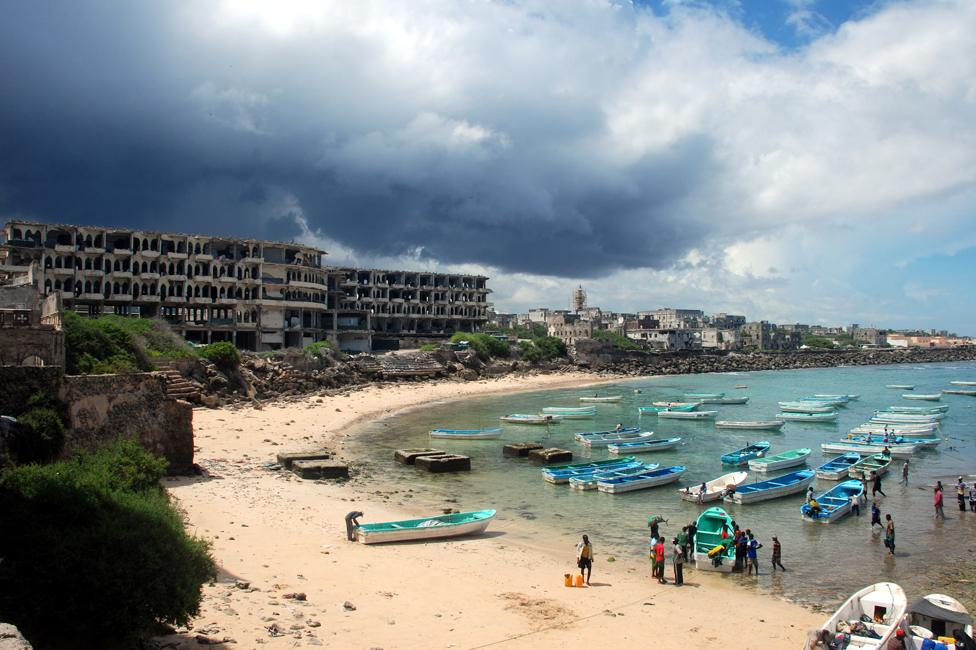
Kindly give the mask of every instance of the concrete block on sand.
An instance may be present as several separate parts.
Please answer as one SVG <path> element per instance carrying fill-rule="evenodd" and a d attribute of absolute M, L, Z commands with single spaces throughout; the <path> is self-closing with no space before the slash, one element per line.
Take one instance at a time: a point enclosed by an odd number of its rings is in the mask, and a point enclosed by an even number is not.
<path fill-rule="evenodd" d="M 557 448 L 546 448 L 544 449 L 536 449 L 529 451 L 528 456 L 530 461 L 547 464 L 556 463 L 563 463 L 573 461 L 573 454 L 571 451 Z"/>
<path fill-rule="evenodd" d="M 532 450 L 543 449 L 543 445 L 536 443 L 514 443 L 512 444 L 508 444 L 503 447 L 503 456 L 508 457 L 527 457 Z"/>
<path fill-rule="evenodd" d="M 323 479 L 348 478 L 348 468 L 346 464 L 340 462 L 329 460 L 301 460 L 292 462 L 292 471 L 303 479 Z"/>
<path fill-rule="evenodd" d="M 413 448 L 411 449 L 399 449 L 395 451 L 394 460 L 399 463 L 409 465 L 413 465 L 419 457 L 430 456 L 446 455 L 446 452 L 437 449 L 425 448 Z"/>
<path fill-rule="evenodd" d="M 470 457 L 459 455 L 450 455 L 446 454 L 438 456 L 422 456 L 416 459 L 415 464 L 419 469 L 423 469 L 433 473 L 441 473 L 463 471 L 469 471 L 471 468 L 471 462 Z"/>
<path fill-rule="evenodd" d="M 286 469 L 291 469 L 293 462 L 305 460 L 327 460 L 333 457 L 330 451 L 324 450 L 314 450 L 316 451 L 293 452 L 283 452 L 277 454 L 277 460 L 279 464 Z"/>

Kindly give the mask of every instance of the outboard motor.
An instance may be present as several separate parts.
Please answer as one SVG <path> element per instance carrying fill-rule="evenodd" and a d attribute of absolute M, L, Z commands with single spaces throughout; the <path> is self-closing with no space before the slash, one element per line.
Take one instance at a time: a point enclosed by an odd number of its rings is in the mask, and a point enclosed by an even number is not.
<path fill-rule="evenodd" d="M 347 533 L 347 539 L 350 541 L 356 541 L 356 529 L 359 525 L 358 518 L 364 516 L 362 512 L 358 511 L 351 511 L 345 517 L 345 521 Z"/>

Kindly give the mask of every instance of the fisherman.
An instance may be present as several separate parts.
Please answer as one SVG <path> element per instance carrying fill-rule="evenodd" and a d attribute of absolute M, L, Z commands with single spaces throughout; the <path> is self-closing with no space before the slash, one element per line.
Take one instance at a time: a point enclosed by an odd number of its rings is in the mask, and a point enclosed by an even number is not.
<path fill-rule="evenodd" d="M 688 533 L 689 544 L 693 549 L 696 542 L 695 538 L 697 531 L 697 526 L 695 522 L 691 522 L 687 527 Z"/>
<path fill-rule="evenodd" d="M 962 476 L 959 475 L 956 486 L 956 492 L 959 510 L 962 512 L 966 512 L 966 485 Z"/>
<path fill-rule="evenodd" d="M 880 472 L 875 472 L 873 479 L 872 492 L 872 497 L 879 493 L 883 496 L 887 496 L 882 489 L 882 477 Z"/>
<path fill-rule="evenodd" d="M 943 491 L 941 482 L 940 480 L 934 490 L 933 505 L 934 503 L 935 514 L 936 518 L 945 519 L 943 500 Z"/>
<path fill-rule="evenodd" d="M 876 524 L 884 529 L 884 526 L 881 520 L 881 513 L 875 501 L 872 500 L 871 511 L 871 527 L 872 532 Z"/>
<path fill-rule="evenodd" d="M 909 481 L 909 459 L 906 459 L 903 464 L 901 474 L 902 478 L 901 482 L 908 487 Z"/>
<path fill-rule="evenodd" d="M 748 569 L 748 573 L 751 574 L 754 570 L 757 578 L 759 574 L 758 561 L 758 549 L 764 546 L 756 540 L 750 532 L 748 538 L 749 540 L 747 549 Z"/>
<path fill-rule="evenodd" d="M 736 565 L 738 570 L 741 571 L 748 566 L 748 557 L 749 541 L 746 533 L 740 532 L 736 544 Z"/>
<path fill-rule="evenodd" d="M 677 536 L 677 542 L 681 549 L 682 553 L 683 560 L 688 561 L 688 528 L 686 525 Z"/>
<path fill-rule="evenodd" d="M 577 557 L 577 564 L 582 576 L 585 572 L 585 579 L 586 585 L 590 585 L 590 579 L 592 571 L 592 564 L 594 556 L 593 547 L 585 533 L 576 547 Z"/>
<path fill-rule="evenodd" d="M 895 635 L 889 639 L 885 646 L 885 650 L 906 650 L 907 646 L 906 645 L 905 638 L 906 634 L 904 630 L 899 628 L 896 631 Z"/>
<path fill-rule="evenodd" d="M 614 432 L 619 432 L 623 430 L 623 426 L 622 423 L 617 423 L 617 424 L 615 427 Z"/>
<path fill-rule="evenodd" d="M 886 442 L 886 444 L 882 451 L 882 455 L 887 457 L 890 458 L 891 456 L 891 451 L 889 447 L 888 447 Z"/>
<path fill-rule="evenodd" d="M 675 538 L 672 540 L 673 548 L 672 554 L 673 558 L 674 582 L 675 586 L 679 586 L 683 584 L 683 564 L 685 560 L 685 553 L 684 548 L 679 542 L 679 538 Z"/>
<path fill-rule="evenodd" d="M 974 481 L 970 484 L 969 493 L 969 506 L 971 512 L 976 512 L 976 481 Z"/>
<path fill-rule="evenodd" d="M 782 548 L 777 536 L 772 537 L 773 542 L 772 557 L 772 569 L 775 573 L 777 566 L 783 571 L 786 571 L 785 567 L 781 564 L 781 560 Z"/>
<path fill-rule="evenodd" d="M 814 489 L 811 485 L 807 490 L 806 495 L 806 504 L 810 504 L 814 499 Z"/>
<path fill-rule="evenodd" d="M 822 508 L 819 503 L 816 499 L 811 499 L 808 504 L 810 514 L 812 518 L 818 518 L 822 512 Z"/>
<path fill-rule="evenodd" d="M 655 558 L 657 579 L 660 584 L 668 584 L 664 576 L 665 558 L 665 548 L 663 538 L 659 538 L 654 547 L 654 552 Z"/>
<path fill-rule="evenodd" d="M 699 486 L 699 490 L 697 496 L 697 503 L 700 504 L 704 503 L 705 494 L 707 490 L 706 486 L 706 482 L 703 481 Z"/>
<path fill-rule="evenodd" d="M 884 544 L 889 550 L 889 555 L 894 555 L 895 547 L 895 528 L 891 514 L 885 514 L 886 522 Z"/>

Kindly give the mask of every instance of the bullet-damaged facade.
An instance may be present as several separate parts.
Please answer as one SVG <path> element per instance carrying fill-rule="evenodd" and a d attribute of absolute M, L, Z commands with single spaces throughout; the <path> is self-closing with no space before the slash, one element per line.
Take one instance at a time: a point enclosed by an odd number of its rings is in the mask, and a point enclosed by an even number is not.
<path fill-rule="evenodd" d="M 66 307 L 86 314 L 119 314 L 166 319 L 176 333 L 194 342 L 230 341 L 242 349 L 265 350 L 303 346 L 328 339 L 345 351 L 369 351 L 376 336 L 387 347 L 395 347 L 400 336 L 433 337 L 480 329 L 487 320 L 487 277 L 470 275 L 335 268 L 322 264 L 325 252 L 302 244 L 98 227 L 73 226 L 11 220 L 4 228 L 5 241 L 0 248 L 0 268 L 26 270 L 34 264 L 34 283 L 44 295 L 60 292 Z"/>

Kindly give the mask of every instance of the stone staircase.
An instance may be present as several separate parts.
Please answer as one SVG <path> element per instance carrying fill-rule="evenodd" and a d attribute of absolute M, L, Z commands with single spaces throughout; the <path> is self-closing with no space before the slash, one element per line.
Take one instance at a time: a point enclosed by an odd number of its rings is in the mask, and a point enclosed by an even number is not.
<path fill-rule="evenodd" d="M 169 397 L 195 403 L 199 403 L 201 398 L 200 390 L 189 381 L 185 379 L 179 371 L 174 368 L 167 362 L 160 362 L 157 366 L 159 371 L 165 374 L 167 389 L 167 393 Z"/>

